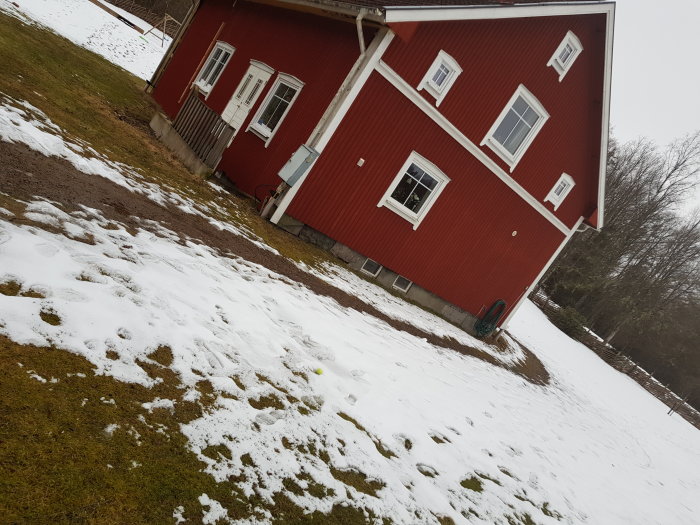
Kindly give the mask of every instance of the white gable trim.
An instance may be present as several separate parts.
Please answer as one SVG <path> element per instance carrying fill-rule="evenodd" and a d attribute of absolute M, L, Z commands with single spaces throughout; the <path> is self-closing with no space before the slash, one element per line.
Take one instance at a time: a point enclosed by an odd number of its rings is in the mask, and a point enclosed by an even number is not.
<path fill-rule="evenodd" d="M 540 202 L 531 195 L 511 177 L 492 159 L 462 133 L 434 107 L 421 96 L 387 64 L 380 60 L 376 67 L 378 72 L 446 132 L 450 136 L 475 157 L 517 194 L 564 234 L 570 234 L 570 229 L 548 209 Z"/>
<path fill-rule="evenodd" d="M 606 21 L 606 39 L 604 73 L 604 82 L 602 108 L 603 114 L 602 120 L 600 162 L 599 171 L 598 204 L 598 213 L 596 230 L 600 230 L 603 226 L 604 222 L 605 190 L 610 121 L 610 109 L 612 66 L 614 33 L 615 7 L 615 3 L 610 7 Z"/>
<path fill-rule="evenodd" d="M 385 7 L 385 23 L 433 21 L 480 20 L 534 17 L 560 16 L 604 13 L 611 14 L 615 5 L 611 2 L 590 1 L 592 2 L 525 4 L 474 6 L 437 6 L 433 7 L 413 6 L 391 6 Z"/>

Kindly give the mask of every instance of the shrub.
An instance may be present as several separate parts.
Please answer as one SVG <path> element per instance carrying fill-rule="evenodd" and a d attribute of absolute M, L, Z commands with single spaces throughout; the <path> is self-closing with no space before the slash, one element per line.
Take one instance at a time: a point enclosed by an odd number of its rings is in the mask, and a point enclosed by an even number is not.
<path fill-rule="evenodd" d="M 587 322 L 584 316 L 578 312 L 575 308 L 566 306 L 551 313 L 550 318 L 553 324 L 566 334 L 575 339 L 579 339 L 585 334 L 584 325 Z"/>

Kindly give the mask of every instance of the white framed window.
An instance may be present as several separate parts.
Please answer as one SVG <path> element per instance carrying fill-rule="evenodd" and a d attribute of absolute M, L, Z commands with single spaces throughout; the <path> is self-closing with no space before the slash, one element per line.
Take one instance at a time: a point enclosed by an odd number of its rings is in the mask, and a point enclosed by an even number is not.
<path fill-rule="evenodd" d="M 576 59 L 582 51 L 583 47 L 579 39 L 572 31 L 568 31 L 565 37 L 552 56 L 547 64 L 555 69 L 559 75 L 559 81 L 561 82 L 566 74 L 570 69 Z"/>
<path fill-rule="evenodd" d="M 273 85 L 254 116 L 248 128 L 264 140 L 266 146 L 268 145 L 292 106 L 304 84 L 302 81 L 291 75 L 283 73 L 279 73 Z"/>
<path fill-rule="evenodd" d="M 402 276 L 398 275 L 394 281 L 392 287 L 399 290 L 403 292 L 408 292 L 408 291 L 413 283 L 409 280 Z"/>
<path fill-rule="evenodd" d="M 424 89 L 436 99 L 436 106 L 439 106 L 447 93 L 454 83 L 456 79 L 461 73 L 462 69 L 452 57 L 444 51 L 442 49 L 426 73 L 418 87 L 418 90 Z"/>
<path fill-rule="evenodd" d="M 560 178 L 550 191 L 544 200 L 546 202 L 551 202 L 554 206 L 554 210 L 556 211 L 574 186 L 575 182 L 571 176 L 565 173 L 563 173 Z"/>
<path fill-rule="evenodd" d="M 481 146 L 485 144 L 510 166 L 511 173 L 550 116 L 534 95 L 521 84 L 517 89 L 481 143 Z"/>
<path fill-rule="evenodd" d="M 413 224 L 413 230 L 417 228 L 437 199 L 450 179 L 432 163 L 414 151 L 410 155 L 393 181 L 377 205 L 379 207 L 386 207 L 399 215 L 406 220 Z"/>
<path fill-rule="evenodd" d="M 219 78 L 235 50 L 235 48 L 224 42 L 219 41 L 214 47 L 199 74 L 195 83 L 200 89 L 204 93 L 208 95 L 211 91 Z"/>
<path fill-rule="evenodd" d="M 361 271 L 372 276 L 372 277 L 376 277 L 379 273 L 383 267 L 382 265 L 375 261 L 371 259 L 367 258 L 361 267 Z"/>

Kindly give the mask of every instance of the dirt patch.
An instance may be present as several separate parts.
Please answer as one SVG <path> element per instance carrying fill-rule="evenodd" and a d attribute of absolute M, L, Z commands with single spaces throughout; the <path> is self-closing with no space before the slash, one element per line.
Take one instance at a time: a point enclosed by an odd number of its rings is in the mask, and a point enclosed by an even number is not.
<path fill-rule="evenodd" d="M 396 329 L 427 340 L 431 344 L 484 360 L 492 365 L 506 368 L 536 384 L 548 384 L 549 376 L 541 362 L 525 348 L 525 360 L 514 365 L 505 365 L 491 355 L 448 338 L 423 331 L 407 322 L 391 318 L 373 306 L 300 269 L 290 260 L 262 249 L 246 238 L 215 228 L 203 217 L 186 213 L 172 206 L 162 206 L 140 194 L 132 192 L 102 177 L 81 173 L 65 160 L 53 157 L 47 157 L 21 144 L 0 142 L 0 164 L 14 175 L 0 177 L 0 191 L 23 200 L 30 200 L 40 197 L 59 203 L 66 212 L 79 211 L 81 205 L 99 210 L 107 220 L 121 224 L 131 231 L 141 229 L 154 231 L 151 220 L 178 234 L 182 241 L 198 241 L 219 251 L 222 255 L 241 257 L 302 284 L 318 295 L 331 297 L 343 307 L 370 314 Z M 9 218 L 10 222 L 18 222 L 18 218 Z"/>

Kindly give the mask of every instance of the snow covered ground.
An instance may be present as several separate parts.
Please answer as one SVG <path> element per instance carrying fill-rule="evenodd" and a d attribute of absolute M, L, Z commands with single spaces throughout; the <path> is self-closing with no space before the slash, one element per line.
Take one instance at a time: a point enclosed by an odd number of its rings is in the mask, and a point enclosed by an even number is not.
<path fill-rule="evenodd" d="M 0 11 L 10 14 L 28 23 L 38 23 L 47 27 L 78 45 L 95 52 L 144 80 L 150 79 L 172 39 L 166 35 L 164 44 L 159 30 L 144 36 L 87 0 L 0 0 Z M 150 24 L 108 4 L 111 8 L 142 29 L 149 30 Z"/>
<path fill-rule="evenodd" d="M 549 386 L 536 386 L 505 370 L 431 345 L 424 340 L 397 331 L 373 317 L 340 307 L 330 298 L 317 296 L 301 285 L 245 260 L 226 258 L 199 244 L 178 244 L 171 232 L 114 230 L 96 209 L 68 215 L 50 202 L 35 199 L 24 213 L 26 217 L 75 237 L 93 235 L 94 246 L 37 227 L 12 224 L 12 212 L 0 208 L 0 282 L 12 280 L 40 292 L 45 298 L 0 296 L 0 332 L 18 342 L 55 345 L 88 358 L 103 374 L 148 385 L 152 380 L 137 363 L 159 345 L 168 345 L 174 353 L 173 367 L 190 388 L 205 375 L 221 393 L 215 410 L 182 428 L 193 448 L 218 480 L 237 475 L 264 481 L 264 488 L 247 486 L 265 498 L 285 489 L 281 481 L 304 472 L 336 493 L 320 499 L 288 493 L 290 498 L 305 508 L 329 511 L 336 502 L 368 508 L 399 523 L 436 523 L 436 515 L 450 516 L 456 523 L 507 523 L 507 517 L 530 515 L 536 523 L 641 524 L 695 524 L 700 512 L 700 434 L 677 415 L 667 416 L 663 404 L 556 329 L 528 302 L 511 323 L 511 332 L 544 362 L 553 378 Z M 144 42 L 140 35 L 86 0 L 15 0 L 0 0 L 0 9 L 28 21 L 35 20 L 145 79 L 151 75 L 164 51 L 156 37 Z M 86 173 L 102 176 L 160 202 L 171 202 L 189 213 L 205 214 L 203 208 L 142 181 L 132 169 L 99 157 L 85 144 L 67 142 L 45 116 L 30 106 L 6 100 L 0 103 L 0 139 L 25 143 L 44 154 L 61 156 Z M 395 298 L 338 267 L 325 277 L 395 317 L 494 353 L 447 323 Z M 358 470 L 384 486 L 374 496 L 344 486 L 330 468 Z M 214 460 L 200 452 L 210 444 L 229 447 L 232 459 Z M 312 460 L 289 442 L 324 449 L 328 460 Z M 40 312 L 54 311 L 62 321 L 57 327 L 41 321 Z M 283 406 L 257 409 L 250 405 L 273 397 Z M 226 511 L 204 494 L 211 518 Z M 239 234 L 250 235 L 234 225 L 219 225 Z M 173 400 L 153 399 L 154 406 L 168 406 Z"/>
<path fill-rule="evenodd" d="M 507 523 L 508 517 L 529 515 L 536 523 L 643 524 L 693 524 L 700 512 L 700 434 L 626 376 L 617 373 L 589 351 L 560 332 L 529 302 L 512 322 L 512 333 L 538 355 L 553 376 L 549 386 L 536 386 L 502 368 L 434 346 L 422 339 L 398 331 L 369 315 L 342 308 L 331 298 L 318 296 L 294 281 L 241 259 L 223 257 L 205 245 L 177 243 L 173 232 L 117 229 L 92 208 L 68 215 L 50 202 L 35 199 L 24 213 L 25 217 L 75 237 L 94 236 L 94 246 L 36 227 L 10 223 L 12 212 L 0 208 L 0 282 L 15 281 L 27 289 L 39 290 L 44 298 L 0 296 L 0 332 L 18 342 L 56 346 L 86 357 L 103 373 L 125 381 L 149 384 L 153 381 L 137 363 L 161 344 L 173 349 L 173 367 L 196 398 L 195 383 L 208 378 L 219 392 L 216 408 L 181 429 L 212 475 L 221 480 L 242 474 L 248 491 L 266 498 L 285 490 L 283 480 L 304 474 L 336 492 L 323 498 L 287 493 L 300 507 L 328 511 L 337 503 L 364 507 L 397 523 L 437 523 L 437 516 L 449 516 L 457 523 Z M 0 105 L 0 138 L 23 143 L 46 154 L 59 154 L 87 173 L 107 178 L 157 199 L 170 198 L 138 180 L 126 166 L 81 157 L 87 146 L 61 139 L 58 128 L 30 106 L 6 101 Z M 454 328 L 338 268 L 341 286 L 377 305 L 382 310 L 447 335 Z M 350 488 L 334 476 L 334 469 L 360 471 L 380 487 L 375 496 Z M 229 448 L 232 457 L 214 460 L 200 451 L 216 444 Z M 328 456 L 311 459 L 289 443 L 314 446 Z M 227 512 L 206 495 L 201 495 L 212 519 Z M 62 321 L 57 327 L 41 321 L 40 312 L 54 312 Z M 277 399 L 279 407 L 254 408 L 265 399 Z M 153 399 L 154 406 L 168 406 L 173 400 Z M 458 335 L 464 342 L 481 345 L 464 333 Z M 200 212 L 173 196 L 185 210 Z"/>

